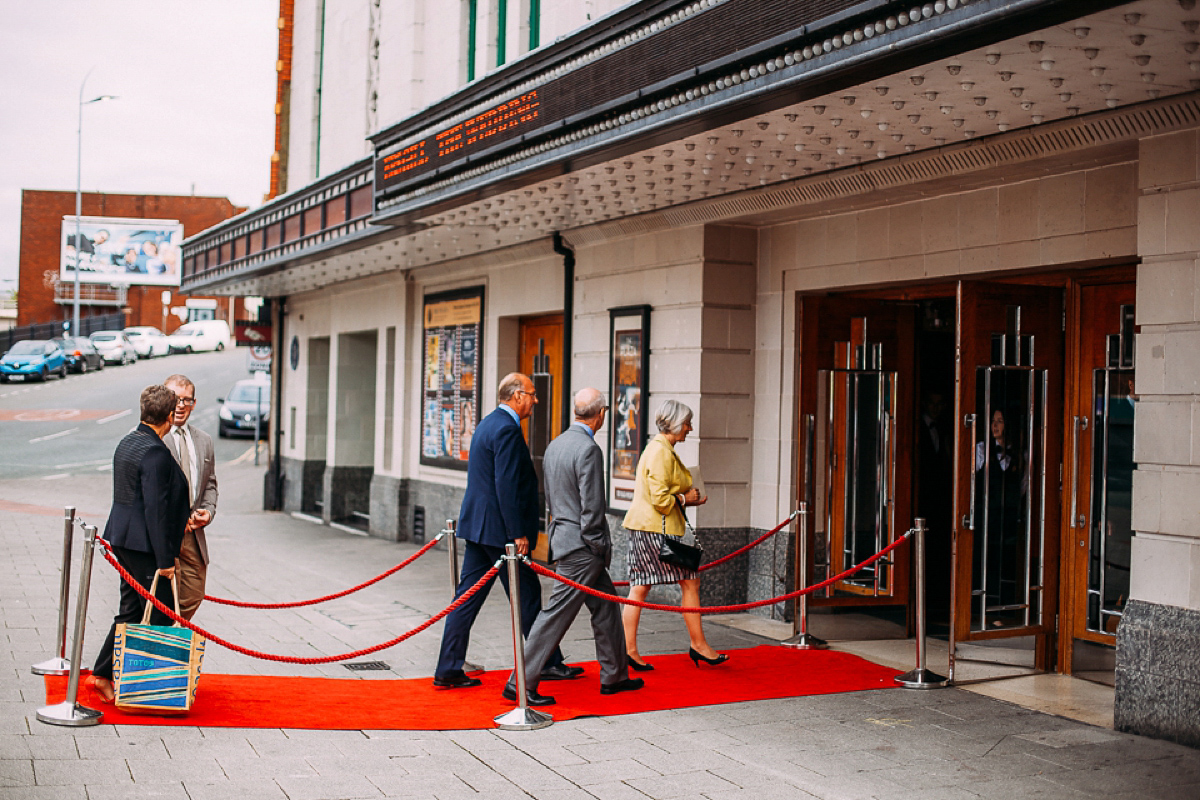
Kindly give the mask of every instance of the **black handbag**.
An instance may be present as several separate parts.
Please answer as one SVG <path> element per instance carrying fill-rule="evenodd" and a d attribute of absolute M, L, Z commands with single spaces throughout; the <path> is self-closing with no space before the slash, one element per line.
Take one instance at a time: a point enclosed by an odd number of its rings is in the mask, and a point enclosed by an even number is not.
<path fill-rule="evenodd" d="M 659 557 L 661 562 L 692 571 L 697 571 L 701 563 L 703 555 L 703 547 L 686 544 L 682 541 L 682 537 L 671 536 L 666 534 L 665 514 L 663 516 L 663 535 L 660 546 Z M 685 523 L 690 530 L 691 527 L 681 509 Z"/>

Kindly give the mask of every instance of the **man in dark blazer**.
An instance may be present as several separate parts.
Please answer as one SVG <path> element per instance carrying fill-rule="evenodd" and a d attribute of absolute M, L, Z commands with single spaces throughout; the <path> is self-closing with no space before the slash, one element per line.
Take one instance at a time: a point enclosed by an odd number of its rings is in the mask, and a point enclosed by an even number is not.
<path fill-rule="evenodd" d="M 176 394 L 177 404 L 171 419 L 172 427 L 163 438 L 187 478 L 191 513 L 176 562 L 176 581 L 178 586 L 181 617 L 191 620 L 204 598 L 209 555 L 204 531 L 215 517 L 218 495 L 213 442 L 209 434 L 187 423 L 196 405 L 196 391 L 194 383 L 181 373 L 167 378 L 163 383 Z"/>
<path fill-rule="evenodd" d="M 170 583 L 175 571 L 175 562 L 190 513 L 185 476 L 161 438 L 171 426 L 171 416 L 176 406 L 176 395 L 164 385 L 153 385 L 143 390 L 140 399 L 140 424 L 117 444 L 113 462 L 113 502 L 103 536 L 111 544 L 116 560 L 148 590 L 156 573 L 161 578 L 156 596 L 169 607 L 173 601 Z M 117 623 L 140 623 L 147 602 L 130 585 L 121 582 L 119 610 L 93 668 L 96 691 L 108 702 L 112 702 L 113 648 Z M 170 620 L 155 608 L 151 624 L 170 624 Z"/>
<path fill-rule="evenodd" d="M 530 417 L 537 399 L 531 379 L 518 372 L 503 377 L 498 390 L 498 407 L 481 421 L 473 434 L 468 461 L 467 485 L 457 526 L 457 536 L 464 541 L 464 557 L 456 598 L 476 584 L 504 553 L 505 544 L 514 543 L 518 554 L 528 555 L 536 544 L 539 520 L 537 476 L 519 421 Z M 463 670 L 471 628 L 494 582 L 489 582 L 446 617 L 439 658 L 433 681 L 434 685 L 443 688 L 465 688 L 481 685 L 481 680 L 467 676 Z M 527 635 L 541 609 L 541 588 L 535 572 L 522 563 L 518 568 L 523 633 Z M 556 652 L 548 661 L 542 679 L 570 679 L 582 673 L 582 668 L 565 666 L 561 654 Z M 498 574 L 507 593 L 508 587 L 507 568 L 502 568 Z"/>
<path fill-rule="evenodd" d="M 617 594 L 607 568 L 611 559 L 612 544 L 606 515 L 605 480 L 602 453 L 593 438 L 604 422 L 607 406 L 600 391 L 587 387 L 574 395 L 574 423 L 548 445 L 543 463 L 546 497 L 552 519 L 548 526 L 550 559 L 556 562 L 556 571 L 563 577 L 610 595 Z M 571 625 L 585 603 L 590 613 L 600 675 L 601 693 L 610 694 L 643 688 L 643 679 L 629 679 L 622 619 L 619 606 L 556 581 L 549 600 L 529 634 L 525 650 L 527 696 L 548 706 L 554 699 L 538 693 L 540 671 Z M 504 691 L 505 698 L 515 699 L 516 674 L 511 675 Z"/>

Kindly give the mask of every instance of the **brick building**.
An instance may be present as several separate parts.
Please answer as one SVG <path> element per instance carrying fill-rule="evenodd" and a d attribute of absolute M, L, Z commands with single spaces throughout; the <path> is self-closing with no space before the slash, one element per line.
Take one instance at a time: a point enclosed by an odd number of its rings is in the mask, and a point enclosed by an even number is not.
<path fill-rule="evenodd" d="M 19 265 L 18 326 L 72 318 L 74 283 L 60 280 L 60 266 L 63 217 L 75 215 L 75 193 L 68 191 L 23 190 Z M 176 220 L 183 225 L 185 236 L 200 232 L 246 210 L 221 197 L 84 193 L 82 197 L 82 215 L 86 217 L 105 217 Z M 147 325 L 164 328 L 164 312 L 161 296 L 164 286 L 132 285 L 124 290 L 98 284 L 81 285 L 80 317 L 85 317 L 124 311 L 127 326 Z M 242 316 L 242 300 L 216 299 L 197 295 L 182 296 L 176 287 L 172 287 L 171 307 L 195 307 L 231 323 Z M 185 321 L 174 314 L 168 314 L 165 332 L 173 330 Z"/>

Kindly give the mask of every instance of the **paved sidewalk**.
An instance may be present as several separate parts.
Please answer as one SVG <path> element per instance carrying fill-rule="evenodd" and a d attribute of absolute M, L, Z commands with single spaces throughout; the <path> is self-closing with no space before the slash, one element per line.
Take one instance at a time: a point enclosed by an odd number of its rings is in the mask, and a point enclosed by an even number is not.
<path fill-rule="evenodd" d="M 173 727 L 54 727 L 37 722 L 35 712 L 44 701 L 42 681 L 28 666 L 51 655 L 56 625 L 62 501 L 77 503 L 85 519 L 102 527 L 109 480 L 102 475 L 67 498 L 47 496 L 45 486 L 7 482 L 0 504 L 0 558 L 9 572 L 0 583 L 0 676 L 0 799 L 208 798 L 319 800 L 392 797 L 506 800 L 705 798 L 713 800 L 804 798 L 963 800 L 970 798 L 1200 798 L 1200 751 L 1035 712 L 959 688 L 931 691 L 892 690 L 739 704 L 560 722 L 535 732 L 326 731 Z M 271 602 L 316 596 L 353 586 L 414 553 L 416 545 L 387 543 L 260 510 L 262 468 L 224 463 L 220 468 L 221 510 L 210 535 L 210 595 Z M 352 596 L 318 607 L 260 612 L 206 603 L 195 622 L 237 643 L 278 654 L 309 656 L 349 651 L 390 639 L 445 607 L 451 596 L 445 552 L 439 549 L 393 577 Z M 364 680 L 430 676 L 440 640 L 441 623 L 396 647 L 365 658 L 387 662 L 390 672 L 351 672 L 341 665 L 301 666 L 254 660 L 210 644 L 204 670 L 214 673 L 313 675 Z M 511 666 L 508 608 L 498 589 L 489 599 L 473 631 L 470 660 L 490 670 Z M 96 561 L 84 661 L 90 665 L 116 605 L 117 578 L 106 562 Z M 649 611 L 643 617 L 643 653 L 679 652 L 688 646 L 679 616 Z M 705 627 L 715 647 L 730 651 L 771 641 L 710 619 Z M 590 662 L 594 655 L 585 613 L 563 643 L 569 659 Z M 39 514 L 32 492 L 46 496 Z M 497 714 L 509 707 L 497 698 Z"/>

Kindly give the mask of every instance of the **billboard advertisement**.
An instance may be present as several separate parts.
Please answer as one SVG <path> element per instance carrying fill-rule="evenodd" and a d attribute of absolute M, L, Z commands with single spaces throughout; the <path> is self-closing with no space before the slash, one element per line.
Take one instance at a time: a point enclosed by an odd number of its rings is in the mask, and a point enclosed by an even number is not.
<path fill-rule="evenodd" d="M 61 254 L 61 281 L 74 282 L 77 257 L 80 283 L 155 285 L 177 287 L 180 283 L 180 246 L 183 240 L 183 226 L 177 220 L 86 217 L 80 217 L 78 244 L 76 240 L 76 217 L 64 216 L 62 221 Z"/>

